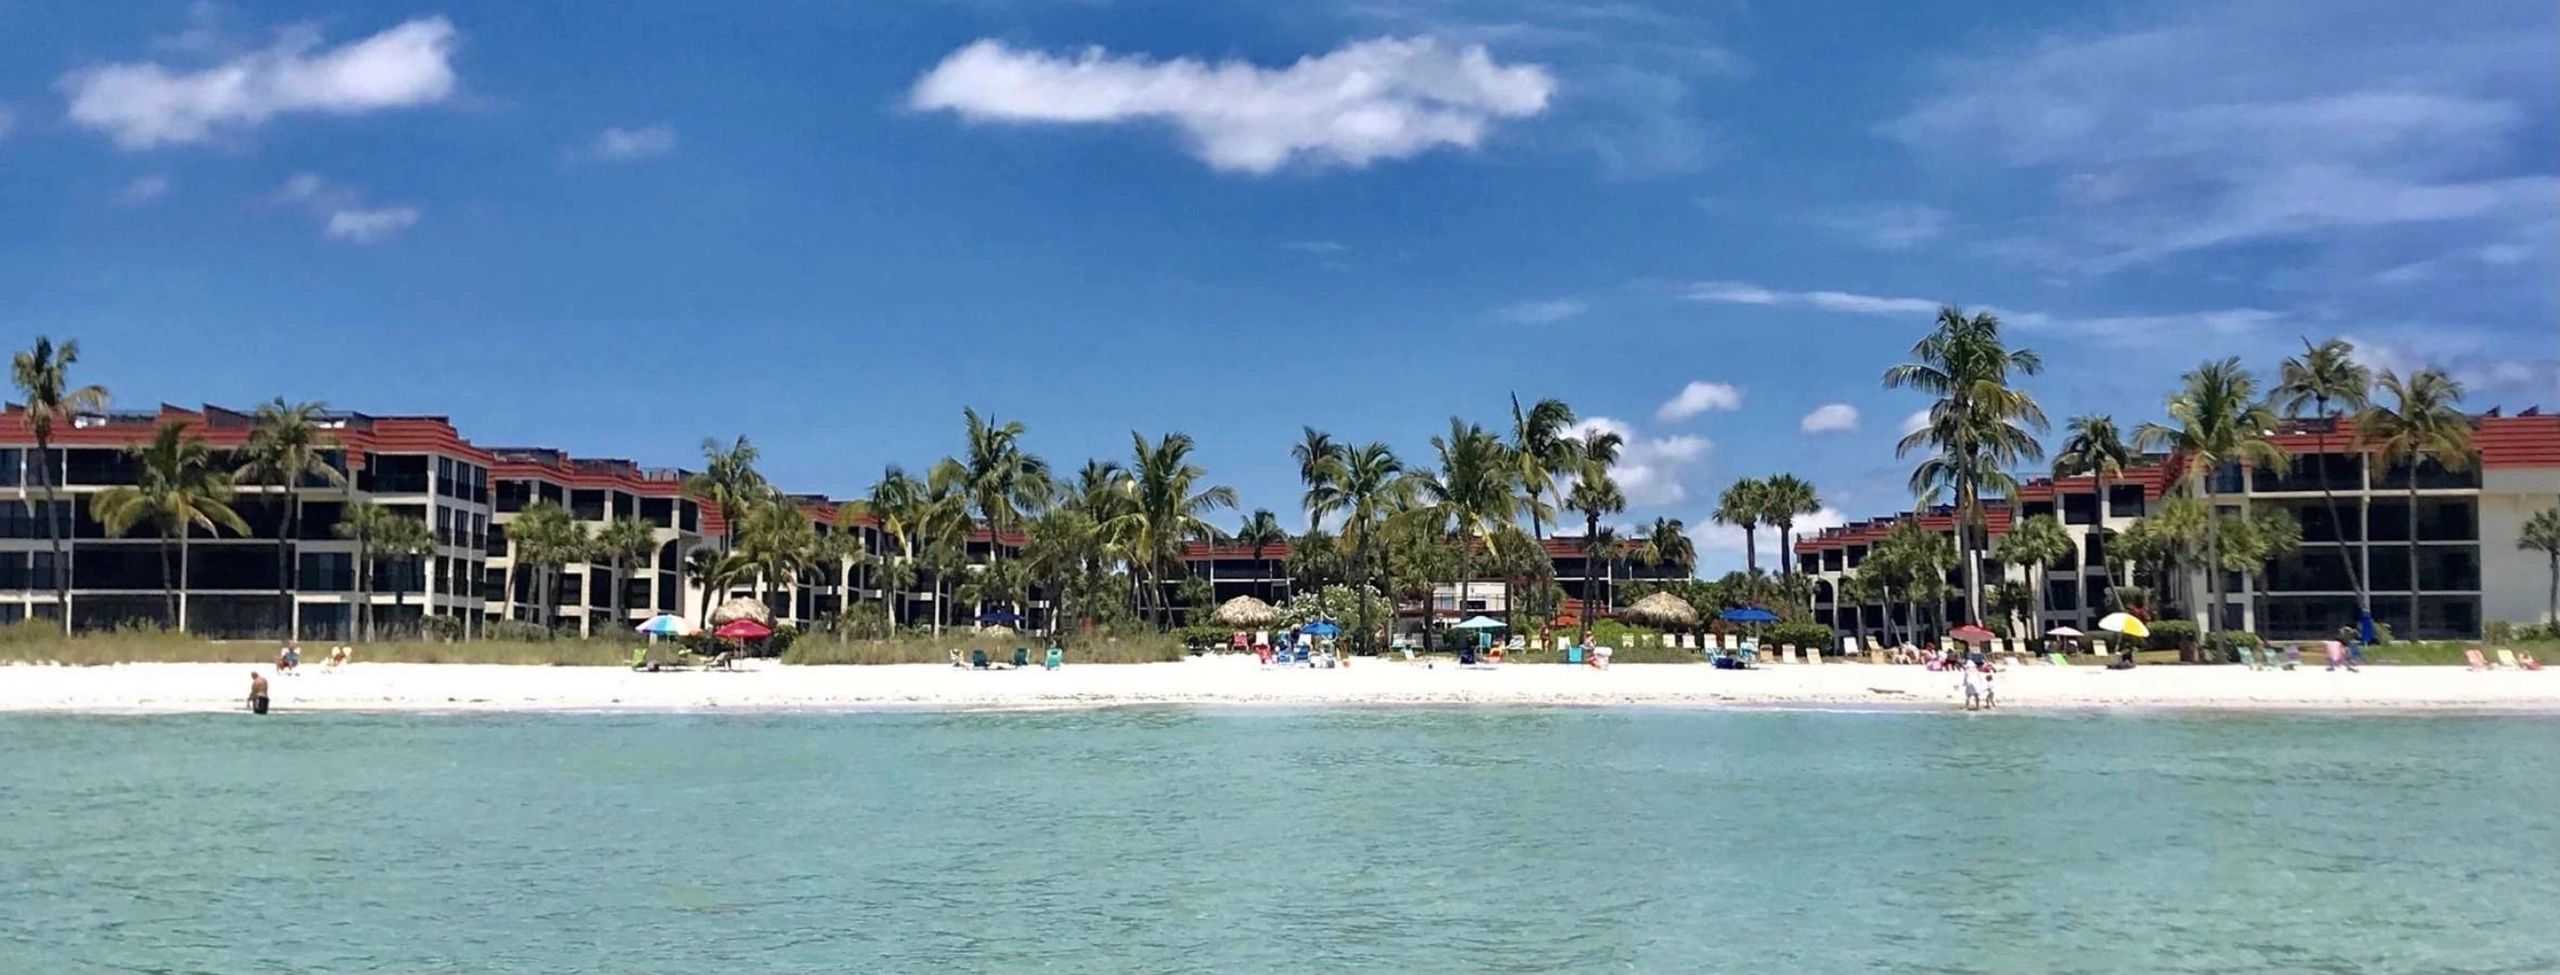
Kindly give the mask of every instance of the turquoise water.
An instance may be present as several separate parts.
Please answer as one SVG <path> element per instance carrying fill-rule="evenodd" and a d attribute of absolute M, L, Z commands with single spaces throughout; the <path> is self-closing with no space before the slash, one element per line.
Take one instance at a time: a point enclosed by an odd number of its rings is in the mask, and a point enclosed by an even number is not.
<path fill-rule="evenodd" d="M 2388 718 L 1479 709 L 1275 711 L 1166 709 L 1024 714 L 0 717 L 0 971 L 1246 971 L 2549 972 L 2560 952 L 2560 718 L 2515 716 Z"/>

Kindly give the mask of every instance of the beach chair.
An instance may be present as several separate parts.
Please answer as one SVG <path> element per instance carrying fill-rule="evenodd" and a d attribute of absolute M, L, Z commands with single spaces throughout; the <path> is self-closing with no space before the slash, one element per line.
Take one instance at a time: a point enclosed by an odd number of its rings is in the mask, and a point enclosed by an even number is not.
<path fill-rule="evenodd" d="M 1012 662 L 1013 668 L 1027 668 L 1030 664 L 1029 651 L 1028 647 L 1017 647 L 1014 652 Z"/>
<path fill-rule="evenodd" d="M 2109 645 L 2106 640 L 2093 640 L 2091 644 L 2092 650 L 2092 655 L 2100 657 L 2106 657 L 2109 653 Z"/>
<path fill-rule="evenodd" d="M 1043 665 L 1044 669 L 1053 671 L 1060 668 L 1063 662 L 1063 652 L 1061 648 L 1053 646 L 1047 649 L 1044 658 Z"/>
<path fill-rule="evenodd" d="M 1870 649 L 1868 652 L 1868 660 L 1870 664 L 1879 665 L 1886 665 L 1888 662 L 1887 654 L 1881 649 Z"/>
<path fill-rule="evenodd" d="M 1585 663 L 1585 648 L 1579 644 L 1566 646 L 1565 651 L 1565 662 L 1571 665 L 1580 665 Z"/>
<path fill-rule="evenodd" d="M 2053 665 L 2062 666 L 2070 666 L 2071 663 L 2067 655 L 2057 651 L 2048 654 L 2048 659 Z"/>
<path fill-rule="evenodd" d="M 2492 668 L 2481 649 L 2475 647 L 2466 649 L 2464 653 L 2467 670 L 2478 671 L 2488 670 Z"/>
<path fill-rule="evenodd" d="M 1476 649 L 1471 642 L 1460 646 L 1458 653 L 1458 658 L 1460 666 L 1474 666 L 1478 661 Z"/>
<path fill-rule="evenodd" d="M 2234 648 L 2237 661 L 2247 669 L 2253 671 L 2261 669 L 2254 649 L 2243 645 Z"/>
<path fill-rule="evenodd" d="M 949 665 L 955 668 L 965 668 L 969 665 L 963 659 L 961 652 L 958 648 L 949 648 L 948 653 Z"/>
<path fill-rule="evenodd" d="M 1806 665 L 1818 665 L 1822 663 L 1823 651 L 1820 646 L 1806 646 L 1804 650 Z"/>
<path fill-rule="evenodd" d="M 2513 649 L 2502 648 L 2497 651 L 2498 666 L 2503 669 L 2520 669 L 2520 663 Z"/>
<path fill-rule="evenodd" d="M 630 669 L 637 671 L 646 669 L 648 662 L 648 650 L 644 647 L 634 647 L 631 652 Z"/>
<path fill-rule="evenodd" d="M 1800 664 L 1801 660 L 1796 646 L 1792 644 L 1781 644 L 1781 659 L 1788 664 Z"/>
<path fill-rule="evenodd" d="M 1298 644 L 1293 649 L 1290 657 L 1292 665 L 1310 665 L 1310 646 L 1306 644 Z"/>
<path fill-rule="evenodd" d="M 972 649 L 970 658 L 972 668 L 982 670 L 991 668 L 989 656 L 984 649 Z"/>

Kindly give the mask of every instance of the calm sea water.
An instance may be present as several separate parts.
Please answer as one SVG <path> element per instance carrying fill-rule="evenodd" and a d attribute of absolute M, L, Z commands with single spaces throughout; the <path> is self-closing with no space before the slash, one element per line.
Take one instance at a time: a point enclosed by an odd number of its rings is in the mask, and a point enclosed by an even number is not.
<path fill-rule="evenodd" d="M 2249 717 L 1482 709 L 1277 711 L 1171 709 L 1029 714 L 0 717 L 0 971 L 1267 971 L 2550 972 L 2560 956 L 2560 721 L 2547 717 Z"/>

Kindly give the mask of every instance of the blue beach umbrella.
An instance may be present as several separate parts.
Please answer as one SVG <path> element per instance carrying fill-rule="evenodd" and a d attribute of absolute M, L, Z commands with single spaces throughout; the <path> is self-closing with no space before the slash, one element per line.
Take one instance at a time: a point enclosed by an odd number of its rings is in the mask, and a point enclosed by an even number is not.
<path fill-rule="evenodd" d="M 638 633 L 651 636 L 666 637 L 686 635 L 694 632 L 696 628 L 691 621 L 671 614 L 660 614 L 641 623 L 634 629 Z"/>
<path fill-rule="evenodd" d="M 1778 623 L 1779 617 L 1766 609 L 1758 607 L 1742 607 L 1726 611 L 1721 614 L 1721 619 L 1728 622 L 1747 623 Z"/>
<path fill-rule="evenodd" d="M 1020 622 L 1022 617 L 1015 613 L 1008 611 L 991 611 L 977 616 L 977 621 L 982 624 L 1010 624 Z"/>
<path fill-rule="evenodd" d="M 1300 628 L 1300 633 L 1314 637 L 1331 637 L 1339 635 L 1341 631 L 1339 626 L 1330 620 L 1318 620 Z"/>

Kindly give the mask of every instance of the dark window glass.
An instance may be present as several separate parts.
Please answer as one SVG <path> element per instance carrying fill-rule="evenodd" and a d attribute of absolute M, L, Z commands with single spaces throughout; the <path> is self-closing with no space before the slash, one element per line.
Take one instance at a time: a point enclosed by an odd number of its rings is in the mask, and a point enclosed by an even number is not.
<path fill-rule="evenodd" d="M 139 471 L 139 462 L 122 450 L 106 448 L 57 448 L 64 456 L 67 469 L 65 484 L 74 485 L 124 485 L 134 483 Z"/>
<path fill-rule="evenodd" d="M 2095 494 L 2080 494 L 2074 493 L 2061 496 L 2062 520 L 2069 525 L 2093 525 L 2097 523 L 2097 500 Z"/>
<path fill-rule="evenodd" d="M 2410 549 L 2406 544 L 2371 545 L 2368 552 L 2369 586 L 2375 592 L 2406 592 L 2410 586 L 2411 570 L 2409 562 Z"/>
<path fill-rule="evenodd" d="M 674 528 L 674 498 L 642 498 L 639 502 L 639 516 L 658 528 Z"/>
<path fill-rule="evenodd" d="M 23 466 L 25 451 L 18 448 L 0 449 L 0 486 L 18 486 L 26 481 Z"/>
<path fill-rule="evenodd" d="M 2078 611 L 2079 586 L 2076 579 L 2050 579 L 2047 584 L 2047 608 L 2053 611 L 2068 613 Z"/>
<path fill-rule="evenodd" d="M 316 553 L 300 555 L 298 587 L 302 590 L 317 592 L 352 592 L 355 587 L 353 560 L 352 555 L 341 553 Z"/>
<path fill-rule="evenodd" d="M 2418 576 L 2422 589 L 2434 592 L 2453 590 L 2479 590 L 2481 580 L 2480 559 L 2477 547 L 2466 545 L 2421 545 Z"/>
<path fill-rule="evenodd" d="M 2474 488 L 2479 486 L 2479 464 L 2467 463 L 2459 471 L 2450 471 L 2430 457 L 2420 462 L 2415 473 L 2420 490 Z M 2377 478 L 2376 490 L 2408 490 L 2411 474 L 2408 465 L 2398 464 L 2383 470 Z"/>
<path fill-rule="evenodd" d="M 660 612 L 672 613 L 681 610 L 680 600 L 682 595 L 678 574 L 671 572 L 657 572 L 658 586 L 656 600 L 656 609 Z"/>
<path fill-rule="evenodd" d="M 271 545 L 235 544 L 191 545 L 188 552 L 189 570 L 188 584 L 193 590 L 272 590 L 278 588 L 276 552 Z"/>
<path fill-rule="evenodd" d="M 372 455 L 369 467 L 360 480 L 362 489 L 374 493 L 399 494 L 423 494 L 429 491 L 429 458 L 425 455 Z"/>
<path fill-rule="evenodd" d="M 592 521 L 606 520 L 606 491 L 589 489 L 578 489 L 571 492 L 569 508 L 578 520 Z"/>
<path fill-rule="evenodd" d="M 2108 490 L 2109 497 L 2108 514 L 2114 518 L 2135 518 L 2145 515 L 2145 490 L 2139 485 L 2110 484 Z"/>
<path fill-rule="evenodd" d="M 2271 593 L 2298 592 L 2329 592 L 2352 591 L 2354 587 L 2346 563 L 2340 558 L 2340 547 L 2335 545 L 2310 544 L 2293 553 L 2268 562 L 2259 581 L 2262 588 Z"/>
<path fill-rule="evenodd" d="M 533 496 L 533 482 L 517 479 L 510 479 L 497 482 L 494 495 L 494 504 L 497 511 L 507 513 L 518 512 L 530 504 Z"/>

